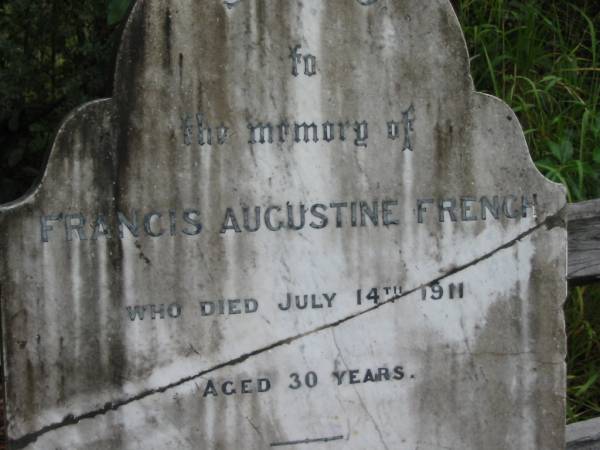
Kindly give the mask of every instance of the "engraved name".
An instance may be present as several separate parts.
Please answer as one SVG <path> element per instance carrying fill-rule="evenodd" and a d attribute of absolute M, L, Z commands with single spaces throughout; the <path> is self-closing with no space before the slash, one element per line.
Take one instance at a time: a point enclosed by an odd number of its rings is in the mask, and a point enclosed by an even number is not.
<path fill-rule="evenodd" d="M 387 227 L 400 225 L 399 200 L 385 200 L 325 202 L 312 204 L 290 203 L 273 205 L 228 207 L 221 215 L 220 227 L 208 231 L 223 235 L 249 233 L 263 231 L 278 232 L 286 230 L 297 231 L 306 229 L 319 230 L 328 228 Z M 148 211 L 134 210 L 127 214 L 121 211 L 111 214 L 100 213 L 91 216 L 78 212 L 63 212 L 41 215 L 40 220 L 40 236 L 43 243 L 58 239 L 69 241 L 96 241 L 100 239 L 123 239 L 128 235 L 136 238 L 145 237 L 154 238 L 182 236 L 195 237 L 204 231 L 200 210 L 192 208 L 181 210 L 171 209 L 167 211 Z M 484 196 L 477 198 L 473 196 L 436 199 L 432 198 L 418 199 L 411 210 L 417 224 L 436 223 L 452 223 L 497 220 L 519 220 L 529 216 L 536 217 L 537 194 L 529 196 L 505 195 Z M 210 212 L 211 217 L 216 213 Z"/>

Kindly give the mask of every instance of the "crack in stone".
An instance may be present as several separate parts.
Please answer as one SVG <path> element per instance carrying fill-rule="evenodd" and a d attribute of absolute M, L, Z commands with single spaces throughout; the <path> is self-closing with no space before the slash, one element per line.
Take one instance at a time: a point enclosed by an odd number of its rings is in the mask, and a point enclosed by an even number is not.
<path fill-rule="evenodd" d="M 251 421 L 249 417 L 245 416 L 246 419 L 259 436 L 262 441 L 266 443 L 266 441 L 259 428 Z"/>
<path fill-rule="evenodd" d="M 72 414 L 67 415 L 62 421 L 51 424 L 16 439 L 8 439 L 9 448 L 17 450 L 22 449 L 35 442 L 42 436 L 50 432 L 69 426 L 75 425 L 84 420 L 92 419 L 157 394 L 161 394 L 189 382 L 221 369 L 238 365 L 253 357 L 257 356 L 283 346 L 291 344 L 306 337 L 337 327 L 345 323 L 371 313 L 381 308 L 389 305 L 420 290 L 425 286 L 437 283 L 493 257 L 498 253 L 515 245 L 523 239 L 533 234 L 544 226 L 551 229 L 557 226 L 557 219 L 561 215 L 566 206 L 556 214 L 548 217 L 542 222 L 522 233 L 513 239 L 468 263 L 456 267 L 428 282 L 406 291 L 385 301 L 327 324 L 322 325 L 314 329 L 283 339 L 202 371 L 161 387 L 145 390 L 134 396 L 112 402 L 108 402 L 102 407 L 76 416 Z"/>

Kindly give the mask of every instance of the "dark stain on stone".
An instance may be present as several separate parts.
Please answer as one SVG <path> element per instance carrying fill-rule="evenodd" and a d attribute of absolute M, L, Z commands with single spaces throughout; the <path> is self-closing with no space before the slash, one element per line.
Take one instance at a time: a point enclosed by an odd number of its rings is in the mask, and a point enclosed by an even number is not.
<path fill-rule="evenodd" d="M 433 154 L 433 164 L 434 178 L 435 182 L 432 187 L 433 189 L 434 201 L 441 201 L 451 193 L 453 186 L 453 180 L 447 175 L 453 173 L 452 158 L 454 139 L 454 129 L 450 120 L 444 118 L 441 102 L 438 106 L 438 121 L 435 123 L 433 137 L 434 141 Z M 437 248 L 444 248 L 441 244 L 442 235 L 440 227 L 431 235 L 435 239 Z M 444 257 L 441 251 L 435 252 L 435 259 L 440 263 Z M 445 180 L 447 183 L 441 184 L 440 180 Z"/>
<path fill-rule="evenodd" d="M 489 369 L 489 359 L 500 357 L 485 354 L 489 352 L 496 353 L 518 351 L 518 343 L 506 341 L 506 326 L 512 323 L 511 300 L 499 298 L 491 308 L 486 321 L 487 325 L 480 331 L 476 342 L 456 343 L 443 347 L 429 347 L 424 355 L 425 362 L 420 374 L 414 398 L 418 403 L 418 409 L 415 413 L 419 418 L 417 440 L 441 447 L 455 447 L 457 436 L 461 436 L 461 448 L 499 450 L 516 447 L 509 446 L 506 440 L 508 436 L 520 436 L 519 430 L 514 428 L 514 417 L 520 415 L 524 399 L 521 393 L 512 391 L 511 383 L 515 380 L 522 381 L 522 375 L 514 374 L 507 356 L 503 362 L 494 365 L 494 374 Z M 484 422 L 485 417 L 495 416 L 494 424 Z M 488 371 L 484 371 L 483 367 L 488 367 Z"/>
<path fill-rule="evenodd" d="M 423 441 L 442 447 L 452 445 L 448 438 L 462 436 L 461 446 L 465 448 L 484 448 L 492 450 L 521 449 L 519 438 L 531 432 L 536 436 L 536 448 L 553 448 L 561 438 L 556 436 L 564 422 L 563 400 L 556 393 L 556 365 L 561 363 L 544 360 L 547 355 L 557 355 L 556 343 L 564 341 L 559 337 L 564 328 L 555 320 L 562 320 L 560 305 L 554 304 L 555 291 L 564 281 L 549 276 L 547 271 L 533 269 L 526 294 L 518 281 L 505 293 L 498 294 L 489 308 L 482 326 L 476 328 L 470 341 L 462 345 L 458 342 L 451 348 L 428 349 L 420 383 L 414 398 L 419 404 L 419 435 Z M 550 260 L 552 251 L 542 246 L 547 240 L 545 227 L 542 223 L 535 228 L 541 232 L 530 234 L 536 253 L 532 262 L 533 267 L 543 267 L 544 261 Z M 531 399 L 535 399 L 537 413 L 529 415 L 529 423 L 513 419 L 527 414 Z M 455 369 L 444 370 L 444 365 L 454 363 L 457 357 L 455 353 L 464 361 Z M 519 258 L 517 245 L 523 238 L 512 241 L 515 260 Z M 483 417 L 495 417 L 494 423 L 482 422 Z M 452 378 L 463 380 L 459 385 L 449 384 Z M 430 360 L 435 361 L 435 370 L 427 368 L 432 367 Z M 465 385 L 465 378 L 472 375 L 472 379 Z M 565 354 L 565 348 L 561 347 L 558 354 Z M 442 423 L 440 417 L 449 418 Z M 472 332 L 465 329 L 466 336 Z M 469 441 L 463 440 L 470 435 Z M 462 390 L 456 390 L 462 384 Z"/>
<path fill-rule="evenodd" d="M 549 231 L 555 228 L 559 228 L 566 229 L 567 227 L 565 215 L 566 213 L 566 208 L 564 208 L 560 213 L 550 217 L 546 221 L 546 226 Z"/>
<path fill-rule="evenodd" d="M 163 69 L 170 73 L 172 72 L 172 63 L 171 65 L 172 57 L 172 22 L 171 11 L 169 7 L 167 7 L 164 19 L 164 40 L 165 44 L 163 54 Z"/>
<path fill-rule="evenodd" d="M 141 1 L 135 6 L 125 33 L 121 50 L 115 87 L 116 111 L 114 125 L 116 129 L 113 172 L 114 188 L 114 202 L 111 209 L 114 217 L 118 211 L 130 212 L 134 208 L 129 204 L 131 169 L 130 160 L 132 149 L 138 148 L 141 137 L 137 132 L 140 124 L 136 122 L 144 101 L 140 86 L 146 64 L 147 18 L 147 2 Z M 109 330 L 106 355 L 107 365 L 103 370 L 107 373 L 107 381 L 118 390 L 125 382 L 128 364 L 126 348 L 126 329 L 121 316 L 123 292 L 123 251 L 121 239 L 112 239 L 107 242 L 108 261 L 115 278 L 109 288 L 111 293 L 107 296 L 113 304 L 105 305 L 112 323 L 120 324 Z"/>
<path fill-rule="evenodd" d="M 434 127 L 434 149 L 435 179 L 437 180 L 448 179 L 447 175 L 451 170 L 452 161 L 451 161 L 454 139 L 454 130 L 452 123 L 449 119 L 444 119 L 443 116 L 437 116 L 442 120 L 437 122 Z M 440 190 L 445 188 L 447 186 L 440 186 L 439 183 L 435 187 L 439 189 L 436 193 L 439 199 L 443 192 L 439 192 Z"/>
<path fill-rule="evenodd" d="M 388 306 L 396 301 L 419 291 L 421 287 L 417 286 L 393 298 L 361 311 L 342 318 L 334 322 L 328 323 L 306 332 L 277 341 L 248 353 L 243 354 L 237 357 L 192 375 L 184 377 L 162 387 L 143 391 L 136 395 L 120 399 L 106 404 L 101 408 L 91 410 L 78 416 L 68 415 L 58 422 L 53 423 L 9 442 L 16 449 L 21 449 L 36 441 L 42 436 L 51 431 L 77 424 L 83 420 L 91 419 L 119 409 L 127 405 L 157 394 L 165 392 L 187 383 L 200 379 L 223 368 L 236 366 L 250 359 L 280 347 L 292 344 L 304 338 L 339 326 L 348 322 L 367 315 L 381 308 Z M 465 270 L 490 258 L 501 251 L 510 248 L 523 239 L 532 235 L 545 226 L 544 222 L 518 236 L 514 239 L 454 270 L 430 281 L 427 285 L 437 283 Z"/>
<path fill-rule="evenodd" d="M 267 37 L 269 33 L 267 13 L 267 7 L 265 3 L 270 0 L 257 0 L 256 5 L 257 10 L 256 17 L 257 21 L 256 22 L 258 30 L 259 40 L 257 44 L 260 49 L 258 55 L 260 67 L 266 67 L 270 62 L 270 49 L 268 45 Z"/>
<path fill-rule="evenodd" d="M 66 371 L 64 366 L 70 362 L 66 359 L 68 355 L 65 355 L 64 338 L 63 336 L 59 336 L 59 349 L 57 363 L 56 361 L 57 368 L 61 375 L 57 389 L 57 400 L 59 404 L 65 404 L 67 399 L 66 396 L 66 380 L 65 375 Z"/>
<path fill-rule="evenodd" d="M 35 417 L 37 409 L 35 394 L 37 391 L 37 385 L 38 381 L 36 377 L 34 365 L 31 360 L 27 358 L 25 370 L 25 382 L 26 388 L 25 392 L 23 416 L 25 421 L 31 421 Z"/>
<path fill-rule="evenodd" d="M 130 164 L 130 148 L 134 148 L 137 143 L 130 140 L 132 132 L 136 127 L 132 113 L 138 109 L 143 99 L 143 95 L 140 91 L 139 84 L 143 77 L 146 55 L 146 2 L 142 1 L 137 4 L 133 11 L 133 15 L 124 35 L 120 56 L 117 75 L 118 79 L 115 85 L 115 98 L 117 102 L 116 116 L 117 120 L 118 134 L 115 150 L 118 158 L 116 185 L 117 206 L 121 206 L 119 200 L 122 193 L 128 192 L 129 188 L 128 184 Z"/>
<path fill-rule="evenodd" d="M 181 53 L 179 53 L 178 65 L 179 69 L 179 74 L 178 72 L 179 78 L 179 84 L 180 90 L 182 89 L 183 85 L 184 63 L 184 55 Z"/>
<path fill-rule="evenodd" d="M 35 415 L 34 404 L 33 394 L 35 375 L 29 358 L 25 358 L 17 347 L 17 341 L 20 337 L 19 330 L 26 330 L 29 314 L 28 310 L 20 306 L 15 312 L 9 309 L 11 305 L 9 299 L 16 298 L 15 286 L 3 278 L 9 273 L 7 265 L 9 258 L 0 258 L 1 269 L 0 274 L 0 304 L 2 308 L 2 344 L 1 348 L 3 360 L 7 364 L 2 364 L 3 394 L 6 400 L 3 405 L 6 413 L 5 417 L 9 417 L 20 409 L 24 411 L 25 418 Z M 3 230 L 16 229 L 11 227 L 7 220 L 3 220 L 2 233 L 0 241 L 0 246 L 3 255 L 9 255 L 7 249 L 8 236 Z M 8 376 L 7 367 L 11 367 L 14 373 L 24 373 L 26 382 L 22 384 L 13 382 L 13 378 Z M 4 329 L 4 325 L 10 323 L 16 328 L 10 330 Z M 7 431 L 10 437 L 11 431 L 11 424 L 7 423 Z M 7 215 L 0 214 L 0 218 L 7 219 Z M 23 240 L 23 235 L 18 238 Z"/>
<path fill-rule="evenodd" d="M 107 241 L 108 261 L 106 269 L 114 274 L 113 282 L 109 287 L 109 293 L 107 296 L 109 303 L 103 307 L 109 312 L 110 322 L 114 324 L 108 332 L 108 341 L 107 345 L 108 349 L 107 365 L 104 369 L 107 373 L 109 381 L 113 387 L 121 387 L 125 381 L 125 376 L 128 366 L 128 361 L 126 349 L 127 341 L 127 334 L 125 328 L 126 324 L 123 320 L 120 314 L 123 307 L 122 301 L 124 289 L 123 282 L 123 251 L 121 239 L 115 239 Z"/>
<path fill-rule="evenodd" d="M 140 242 L 141 241 L 136 240 L 135 242 L 135 246 L 139 251 L 138 257 L 148 265 L 151 265 L 152 263 L 150 259 L 144 254 L 142 246 Z"/>
<path fill-rule="evenodd" d="M 208 347 L 208 353 L 212 355 L 218 355 L 223 344 L 225 340 L 221 327 L 217 321 L 213 321 L 210 326 L 209 338 Z"/>

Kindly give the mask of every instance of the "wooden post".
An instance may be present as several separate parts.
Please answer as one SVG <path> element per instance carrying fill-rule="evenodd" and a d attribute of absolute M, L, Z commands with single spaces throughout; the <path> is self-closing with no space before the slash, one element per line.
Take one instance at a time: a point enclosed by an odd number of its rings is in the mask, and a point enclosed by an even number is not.
<path fill-rule="evenodd" d="M 569 205 L 567 213 L 568 233 L 568 280 L 573 285 L 580 285 L 600 281 L 600 199 Z"/>
<path fill-rule="evenodd" d="M 567 441 L 567 450 L 596 450 L 600 449 L 600 418 L 573 424 L 568 426 L 566 431 Z"/>

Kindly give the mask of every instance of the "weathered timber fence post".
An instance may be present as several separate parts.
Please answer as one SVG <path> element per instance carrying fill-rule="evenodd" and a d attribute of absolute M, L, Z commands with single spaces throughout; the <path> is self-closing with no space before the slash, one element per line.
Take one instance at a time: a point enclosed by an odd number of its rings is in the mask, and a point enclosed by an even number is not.
<path fill-rule="evenodd" d="M 571 285 L 582 285 L 600 281 L 600 199 L 568 205 L 567 216 L 568 242 L 568 280 Z M 574 424 L 567 426 L 567 450 L 600 450 L 600 418 Z"/>
<path fill-rule="evenodd" d="M 579 285 L 597 281 L 600 281 L 600 199 L 569 205 L 567 214 L 568 228 L 568 278 L 570 283 Z"/>

